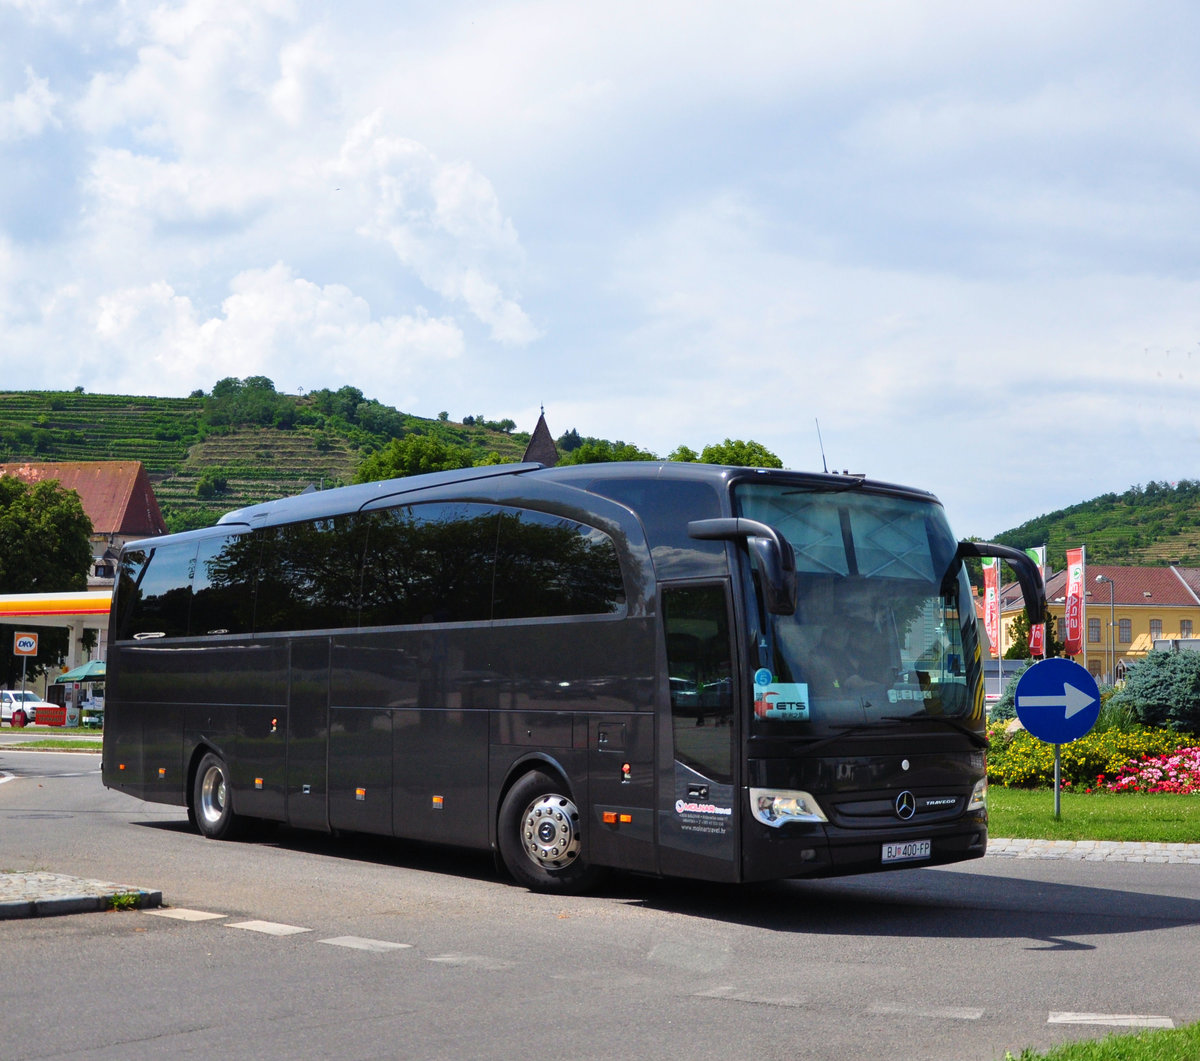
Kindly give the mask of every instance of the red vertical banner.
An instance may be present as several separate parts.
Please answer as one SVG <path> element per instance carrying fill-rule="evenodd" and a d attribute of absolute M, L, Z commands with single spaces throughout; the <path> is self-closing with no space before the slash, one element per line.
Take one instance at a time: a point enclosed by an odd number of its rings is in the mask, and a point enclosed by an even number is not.
<path fill-rule="evenodd" d="M 1028 639 L 1028 649 L 1030 657 L 1043 657 L 1045 652 L 1045 623 L 1041 624 L 1035 624 L 1031 626 Z"/>
<path fill-rule="evenodd" d="M 1031 625 L 1028 638 L 1028 649 L 1030 657 L 1045 657 L 1045 623 Z M 1045 558 L 1046 546 L 1024 550 L 1038 566 L 1039 575 L 1044 581 L 1045 575 Z"/>
<path fill-rule="evenodd" d="M 1066 551 L 1068 573 L 1065 617 L 1065 652 L 1068 657 L 1080 654 L 1083 649 L 1083 625 L 1085 582 L 1085 549 L 1081 548 Z"/>
<path fill-rule="evenodd" d="M 984 559 L 983 564 L 984 588 L 984 612 L 985 630 L 994 654 L 999 655 L 999 559 Z"/>

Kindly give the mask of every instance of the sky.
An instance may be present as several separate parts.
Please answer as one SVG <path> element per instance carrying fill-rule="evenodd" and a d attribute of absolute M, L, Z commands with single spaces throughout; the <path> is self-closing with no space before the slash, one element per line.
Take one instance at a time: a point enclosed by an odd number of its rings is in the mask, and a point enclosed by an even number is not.
<path fill-rule="evenodd" d="M 986 537 L 1058 508 L 1140 484 L 1200 477 L 1200 6 L 1185 2 L 827 2 L 823 0 L 542 2 L 226 0 L 0 0 L 0 389 L 183 396 L 230 376 L 265 375 L 287 394 L 348 385 L 410 414 L 510 418 L 529 432 L 544 406 L 549 429 L 630 442 L 659 455 L 729 439 L 755 439 L 797 470 L 842 469 L 935 492 L 959 535 Z"/>

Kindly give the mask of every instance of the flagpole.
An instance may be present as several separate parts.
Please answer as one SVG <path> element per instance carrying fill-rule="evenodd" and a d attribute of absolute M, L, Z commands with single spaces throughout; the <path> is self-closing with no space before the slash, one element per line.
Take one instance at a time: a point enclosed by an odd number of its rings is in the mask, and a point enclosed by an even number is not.
<path fill-rule="evenodd" d="M 1086 556 L 1086 545 L 1081 545 L 1081 562 L 1083 570 L 1083 584 L 1081 592 L 1081 620 L 1080 624 L 1081 632 L 1081 646 L 1083 650 L 1083 667 L 1088 670 L 1088 657 L 1087 653 L 1088 633 L 1086 610 L 1087 604 L 1087 579 Z"/>

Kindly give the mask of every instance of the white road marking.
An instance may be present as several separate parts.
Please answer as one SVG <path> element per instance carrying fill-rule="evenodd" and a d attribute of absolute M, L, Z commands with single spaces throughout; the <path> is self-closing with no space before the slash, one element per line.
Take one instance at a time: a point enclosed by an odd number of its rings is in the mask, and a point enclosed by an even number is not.
<path fill-rule="evenodd" d="M 229 916 L 226 914 L 201 911 L 182 908 L 159 908 L 143 911 L 147 914 L 192 922 L 204 921 L 223 918 Z"/>
<path fill-rule="evenodd" d="M 806 1005 L 806 1000 L 798 996 L 785 997 L 765 995 L 732 987 L 724 986 L 704 991 L 692 993 L 692 997 L 733 1001 L 747 1004 L 791 1008 L 798 1008 Z"/>
<path fill-rule="evenodd" d="M 925 1018 L 963 1020 L 979 1020 L 984 1014 L 983 1008 L 967 1007 L 939 1007 L 907 1006 L 900 1004 L 892 1004 L 876 1003 L 870 1007 L 869 1012 L 874 1015 L 899 1016 L 911 1016 Z"/>
<path fill-rule="evenodd" d="M 353 936 L 342 936 L 333 938 L 317 940 L 321 943 L 353 949 L 381 953 L 404 949 L 409 949 L 414 945 Z"/>
<path fill-rule="evenodd" d="M 457 953 L 449 953 L 440 955 L 429 956 L 426 960 L 446 965 L 476 968 L 488 971 L 501 971 L 514 968 L 514 963 L 507 961 L 486 956 Z"/>
<path fill-rule="evenodd" d="M 1175 1027 L 1173 1019 L 1165 1016 L 1120 1014 L 1108 1014 L 1073 1012 L 1050 1012 L 1047 1024 L 1084 1024 L 1114 1027 L 1141 1027 L 1170 1029 Z"/>
<path fill-rule="evenodd" d="M 230 923 L 226 927 L 242 929 L 275 936 L 285 936 L 303 933 L 311 932 L 311 929 L 259 920 L 252 920 L 244 922 Z"/>

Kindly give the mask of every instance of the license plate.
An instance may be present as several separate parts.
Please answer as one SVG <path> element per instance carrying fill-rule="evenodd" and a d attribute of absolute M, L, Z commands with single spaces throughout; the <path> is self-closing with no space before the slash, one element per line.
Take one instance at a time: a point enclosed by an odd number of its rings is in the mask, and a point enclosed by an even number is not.
<path fill-rule="evenodd" d="M 895 843 L 885 843 L 882 848 L 882 863 L 888 863 L 926 859 L 931 857 L 931 839 L 922 839 Z"/>

